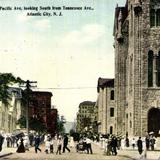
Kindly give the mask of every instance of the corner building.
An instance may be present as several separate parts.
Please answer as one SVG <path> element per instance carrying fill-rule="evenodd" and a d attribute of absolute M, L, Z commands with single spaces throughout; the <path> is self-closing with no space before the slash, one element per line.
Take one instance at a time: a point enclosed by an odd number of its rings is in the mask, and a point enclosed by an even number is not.
<path fill-rule="evenodd" d="M 160 133 L 160 66 L 160 0 L 127 0 L 125 6 L 121 7 L 117 6 L 115 10 L 114 29 L 114 33 L 115 61 L 115 100 L 117 111 L 117 134 L 120 134 L 132 136 L 144 136 L 148 133 L 152 131 L 157 135 Z"/>

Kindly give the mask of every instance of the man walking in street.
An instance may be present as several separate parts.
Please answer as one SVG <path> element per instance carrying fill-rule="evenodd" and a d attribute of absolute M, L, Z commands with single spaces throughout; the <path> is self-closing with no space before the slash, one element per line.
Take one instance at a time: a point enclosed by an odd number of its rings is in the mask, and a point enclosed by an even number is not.
<path fill-rule="evenodd" d="M 89 151 L 91 155 L 92 153 L 91 141 L 87 136 L 86 141 L 87 154 L 89 154 Z"/>
<path fill-rule="evenodd" d="M 70 152 L 70 149 L 67 147 L 68 143 L 68 139 L 67 135 L 64 135 L 63 144 L 63 153 L 65 153 L 65 149 L 69 150 L 67 151 Z"/>
<path fill-rule="evenodd" d="M 35 153 L 37 153 L 38 149 L 41 153 L 41 149 L 39 148 L 40 142 L 40 138 L 38 134 L 37 134 L 35 138 Z"/>
<path fill-rule="evenodd" d="M 113 135 L 111 142 L 112 151 L 112 155 L 117 155 L 117 138 L 114 136 Z"/>
<path fill-rule="evenodd" d="M 140 136 L 137 142 L 138 151 L 140 155 L 142 154 L 143 148 L 141 137 Z"/>

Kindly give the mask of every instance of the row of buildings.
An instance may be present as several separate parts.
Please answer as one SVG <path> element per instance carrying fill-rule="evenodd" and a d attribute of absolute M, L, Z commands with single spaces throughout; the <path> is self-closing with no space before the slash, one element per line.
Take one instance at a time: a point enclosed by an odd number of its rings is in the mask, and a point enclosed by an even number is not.
<path fill-rule="evenodd" d="M 104 134 L 111 133 L 120 135 L 135 136 L 144 136 L 153 131 L 157 137 L 160 133 L 160 63 L 160 0 L 127 0 L 125 6 L 119 7 L 118 4 L 115 10 L 115 14 L 113 30 L 115 55 L 115 79 L 99 78 L 98 81 L 98 96 L 96 104 L 98 109 L 97 123 L 98 133 Z"/>
<path fill-rule="evenodd" d="M 23 117 L 26 117 L 27 113 L 27 107 L 28 109 L 28 117 L 31 118 L 35 118 L 42 122 L 46 129 L 46 132 L 53 134 L 55 134 L 56 130 L 57 116 L 57 109 L 53 108 L 51 104 L 51 100 L 52 94 L 51 92 L 35 91 L 31 91 L 29 94 L 29 98 L 28 103 L 25 102 L 26 98 L 24 91 L 25 93 L 25 91 L 20 88 L 18 88 L 10 87 L 8 91 L 9 92 L 11 97 L 8 101 L 8 104 L 3 104 L 5 103 L 0 102 L 0 131 L 7 133 L 11 133 L 15 132 L 20 129 L 19 125 L 17 125 L 18 120 Z"/>

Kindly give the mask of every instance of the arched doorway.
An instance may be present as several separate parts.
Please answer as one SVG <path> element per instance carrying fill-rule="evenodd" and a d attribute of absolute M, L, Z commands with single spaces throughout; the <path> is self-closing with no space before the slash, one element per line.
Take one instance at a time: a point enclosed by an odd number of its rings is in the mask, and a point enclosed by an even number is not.
<path fill-rule="evenodd" d="M 158 135 L 160 128 L 160 109 L 156 108 L 151 108 L 148 113 L 148 134 L 150 132 L 154 132 L 156 136 L 157 135 Z"/>

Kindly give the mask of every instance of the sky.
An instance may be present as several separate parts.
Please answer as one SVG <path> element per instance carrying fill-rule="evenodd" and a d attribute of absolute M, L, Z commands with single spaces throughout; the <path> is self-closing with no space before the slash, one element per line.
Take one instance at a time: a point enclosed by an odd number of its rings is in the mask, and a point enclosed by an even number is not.
<path fill-rule="evenodd" d="M 84 101 L 97 101 L 97 82 L 99 77 L 106 78 L 114 78 L 114 59 L 113 36 L 113 31 L 114 13 L 116 5 L 123 6 L 125 5 L 125 0 L 35 0 L 37 1 L 29 0 L 0 0 L 0 36 L 0 73 L 11 73 L 16 76 L 20 77 L 25 80 L 37 81 L 37 88 L 33 90 L 53 92 L 52 103 L 58 110 L 59 115 L 63 115 L 67 121 L 74 121 L 77 113 L 79 104 Z M 24 10 L 24 7 L 48 7 L 52 8 L 53 7 L 82 7 L 82 10 L 37 10 Z M 61 11 L 62 16 L 45 16 L 42 14 L 47 12 L 54 15 L 54 11 L 58 15 Z M 32 13 L 40 12 L 42 16 L 27 16 L 27 13 Z M 85 6 L 93 8 L 91 10 L 84 10 Z M 2 10 L 2 7 L 6 9 L 9 7 L 13 10 Z M 13 9 L 15 7 L 22 8 L 19 10 Z"/>

